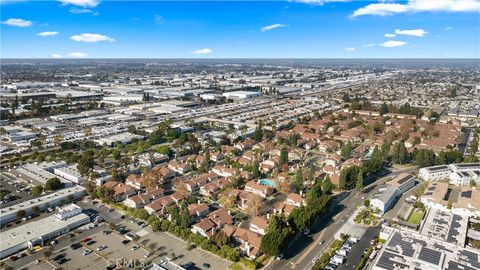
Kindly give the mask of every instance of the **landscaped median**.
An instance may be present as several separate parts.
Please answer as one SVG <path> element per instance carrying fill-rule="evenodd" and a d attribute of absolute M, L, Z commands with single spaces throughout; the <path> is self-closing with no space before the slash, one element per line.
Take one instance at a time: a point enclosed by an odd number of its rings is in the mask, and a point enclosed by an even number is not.
<path fill-rule="evenodd" d="M 312 270 L 320 270 L 325 268 L 329 262 L 330 260 L 343 245 L 346 241 L 348 239 L 348 235 L 344 235 L 342 234 L 340 238 L 335 240 L 330 246 L 320 257 L 316 262 L 312 268 Z"/>

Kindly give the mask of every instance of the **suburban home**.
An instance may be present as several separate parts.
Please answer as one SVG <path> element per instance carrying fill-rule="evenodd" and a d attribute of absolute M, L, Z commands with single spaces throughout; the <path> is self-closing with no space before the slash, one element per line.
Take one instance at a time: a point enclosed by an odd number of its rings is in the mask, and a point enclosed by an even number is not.
<path fill-rule="evenodd" d="M 201 203 L 197 204 L 192 204 L 188 205 L 188 209 L 190 216 L 192 222 L 195 222 L 204 217 L 208 214 L 210 210 L 208 205 L 204 203 Z"/>
<path fill-rule="evenodd" d="M 241 228 L 237 228 L 234 233 L 233 237 L 240 245 L 238 248 L 242 253 L 251 259 L 254 259 L 259 256 L 262 237 L 256 233 L 252 232 L 252 231 Z"/>
<path fill-rule="evenodd" d="M 206 218 L 205 218 L 200 221 L 201 222 L 196 223 L 191 226 L 191 230 L 193 233 L 197 233 L 205 237 L 209 238 L 214 234 L 216 230 L 216 226 L 210 219 Z"/>
<path fill-rule="evenodd" d="M 285 201 L 285 204 L 290 205 L 297 207 L 299 207 L 303 205 L 306 205 L 306 198 L 305 198 L 298 194 L 294 193 L 289 193 Z"/>
<path fill-rule="evenodd" d="M 176 160 L 171 160 L 168 164 L 168 168 L 180 174 L 184 174 L 190 171 L 190 167 L 188 163 L 186 162 L 179 162 Z"/>
<path fill-rule="evenodd" d="M 228 168 L 224 166 L 220 165 L 217 165 L 212 168 L 212 172 L 222 177 L 228 177 L 233 176 L 239 172 L 238 169 L 232 168 Z"/>
<path fill-rule="evenodd" d="M 261 217 L 255 217 L 251 220 L 249 229 L 253 232 L 257 233 L 261 235 L 265 235 L 268 227 L 268 221 L 265 219 Z"/>
<path fill-rule="evenodd" d="M 273 194 L 273 188 L 269 186 L 259 184 L 255 181 L 254 180 L 247 182 L 245 185 L 245 191 L 253 193 L 261 197 L 265 198 Z"/>
<path fill-rule="evenodd" d="M 125 184 L 126 184 L 133 187 L 138 190 L 139 190 L 145 187 L 143 185 L 144 178 L 143 178 L 138 175 L 134 174 L 130 174 L 127 178 L 125 182 Z"/>
<path fill-rule="evenodd" d="M 136 195 L 129 197 L 123 201 L 123 204 L 131 208 L 139 208 L 144 206 L 161 197 L 164 193 L 164 189 L 162 188 L 155 188 L 144 193 Z"/>
<path fill-rule="evenodd" d="M 105 189 L 109 189 L 113 190 L 114 194 L 113 195 L 113 199 L 115 202 L 119 202 L 124 200 L 128 197 L 135 194 L 137 192 L 135 188 L 133 187 L 120 182 L 112 181 L 106 181 L 103 186 Z"/>

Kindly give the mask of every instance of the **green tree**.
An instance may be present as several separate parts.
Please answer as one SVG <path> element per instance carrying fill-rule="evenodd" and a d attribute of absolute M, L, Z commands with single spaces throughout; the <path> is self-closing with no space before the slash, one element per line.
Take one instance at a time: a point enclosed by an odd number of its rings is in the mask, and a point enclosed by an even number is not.
<path fill-rule="evenodd" d="M 403 142 L 399 142 L 395 144 L 392 151 L 392 159 L 393 163 L 398 164 L 404 164 L 408 162 L 409 155 L 404 143 Z"/>
<path fill-rule="evenodd" d="M 77 168 L 79 172 L 82 177 L 89 177 L 95 165 L 94 152 L 93 150 L 87 150 L 82 154 L 80 158 L 77 162 Z"/>
<path fill-rule="evenodd" d="M 350 141 L 347 142 L 347 143 L 342 146 L 341 150 L 341 154 L 344 159 L 346 159 L 350 158 L 352 151 L 352 145 Z"/>
<path fill-rule="evenodd" d="M 59 190 L 57 189 L 63 188 L 64 184 L 56 177 L 51 177 L 53 178 L 48 179 L 45 185 L 45 190 Z"/>
<path fill-rule="evenodd" d="M 25 210 L 21 209 L 22 210 L 18 210 L 16 214 L 17 218 L 20 219 L 24 218 L 26 215 L 26 214 Z"/>
<path fill-rule="evenodd" d="M 379 112 L 381 116 L 382 114 L 382 116 L 388 113 L 389 112 L 388 107 L 388 106 L 384 101 L 380 107 Z"/>
<path fill-rule="evenodd" d="M 277 256 L 287 244 L 289 239 L 293 233 L 292 229 L 287 223 L 284 217 L 279 216 L 275 215 L 270 218 L 269 223 L 266 234 L 263 237 L 261 243 L 260 252 L 267 254 L 269 256 Z"/>
<path fill-rule="evenodd" d="M 334 189 L 334 186 L 330 179 L 331 178 L 327 175 L 323 181 L 322 180 L 321 186 L 322 184 L 322 189 L 324 194 L 331 194 L 333 189 Z"/>
<path fill-rule="evenodd" d="M 43 187 L 39 185 L 37 185 L 33 187 L 32 190 L 32 195 L 36 197 L 40 196 L 41 195 L 43 191 Z"/>
<path fill-rule="evenodd" d="M 278 166 L 280 172 L 281 171 L 283 170 L 283 166 L 284 164 L 288 164 L 288 151 L 286 147 L 282 148 L 280 154 Z"/>

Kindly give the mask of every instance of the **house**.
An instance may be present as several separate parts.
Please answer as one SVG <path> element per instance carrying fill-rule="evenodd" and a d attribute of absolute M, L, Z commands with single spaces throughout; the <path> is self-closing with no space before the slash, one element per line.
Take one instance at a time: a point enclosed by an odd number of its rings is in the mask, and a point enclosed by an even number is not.
<path fill-rule="evenodd" d="M 125 184 L 126 184 L 133 187 L 138 190 L 139 190 L 145 187 L 143 185 L 144 178 L 143 178 L 138 175 L 134 174 L 130 174 L 127 178 Z"/>
<path fill-rule="evenodd" d="M 208 205 L 204 203 L 199 203 L 201 204 L 192 204 L 188 205 L 188 209 L 190 217 L 193 223 L 194 222 L 204 217 L 210 212 L 209 207 Z"/>
<path fill-rule="evenodd" d="M 306 199 L 300 195 L 295 193 L 289 193 L 285 201 L 285 204 L 290 205 L 297 207 L 299 207 L 303 205 L 306 205 Z"/>
<path fill-rule="evenodd" d="M 159 198 L 164 195 L 164 189 L 162 188 L 155 188 L 144 193 L 136 195 L 129 197 L 123 201 L 123 204 L 131 208 L 139 208 L 144 206 Z"/>
<path fill-rule="evenodd" d="M 249 229 L 253 232 L 254 232 L 261 235 L 265 235 L 268 227 L 268 221 L 265 219 L 261 217 L 255 217 L 251 220 Z"/>
<path fill-rule="evenodd" d="M 221 227 L 225 225 L 233 225 L 234 221 L 234 219 L 233 217 L 228 210 L 222 207 L 217 210 L 214 211 L 209 214 L 208 217 L 211 221 L 217 225 L 217 227 Z"/>
<path fill-rule="evenodd" d="M 225 155 L 221 152 L 214 152 L 210 155 L 210 159 L 215 162 L 218 162 L 224 159 L 225 157 Z"/>
<path fill-rule="evenodd" d="M 273 188 L 269 186 L 259 184 L 253 180 L 248 182 L 245 185 L 245 191 L 250 192 L 259 196 L 265 198 L 273 194 Z"/>
<path fill-rule="evenodd" d="M 196 223 L 191 226 L 191 230 L 193 233 L 197 233 L 205 237 L 209 238 L 214 234 L 216 230 L 216 226 L 210 219 L 206 218 L 205 218 L 200 221 L 201 222 Z"/>
<path fill-rule="evenodd" d="M 343 162 L 341 168 L 342 169 L 351 167 L 356 166 L 360 167 L 363 166 L 363 162 L 360 160 L 356 158 L 350 158 Z"/>
<path fill-rule="evenodd" d="M 185 199 L 185 197 L 181 194 L 177 192 L 171 195 L 164 196 L 160 198 L 157 199 L 144 207 L 144 208 L 150 215 L 155 214 L 158 216 L 160 216 L 164 215 L 166 211 L 165 211 L 167 207 L 176 204 Z"/>
<path fill-rule="evenodd" d="M 233 176 L 239 172 L 238 169 L 232 168 L 228 168 L 224 166 L 218 165 L 217 165 L 212 168 L 212 172 L 222 177 L 228 177 Z"/>
<path fill-rule="evenodd" d="M 158 165 L 154 167 L 153 167 L 149 174 L 151 174 L 156 175 L 154 176 L 162 182 L 165 182 L 170 180 L 176 176 L 176 175 L 175 171 L 172 170 L 167 167 L 168 166 L 162 165 Z"/>
<path fill-rule="evenodd" d="M 190 167 L 188 163 L 186 162 L 179 162 L 176 160 L 171 160 L 168 164 L 168 168 L 180 174 L 184 174 L 190 171 Z"/>
<path fill-rule="evenodd" d="M 258 234 L 253 232 L 252 231 L 241 228 L 237 228 L 234 233 L 232 237 L 238 242 L 241 244 L 238 248 L 242 253 L 251 259 L 254 259 L 260 255 L 260 249 L 262 237 Z"/>
<path fill-rule="evenodd" d="M 322 141 L 319 145 L 318 148 L 321 153 L 333 152 L 340 147 L 340 143 L 337 142 L 333 140 L 324 140 L 326 141 Z"/>
<path fill-rule="evenodd" d="M 128 197 L 136 193 L 136 189 L 133 187 L 120 182 L 112 181 L 106 181 L 103 186 L 105 189 L 109 189 L 113 190 L 113 200 L 116 202 L 122 201 L 126 199 Z"/>

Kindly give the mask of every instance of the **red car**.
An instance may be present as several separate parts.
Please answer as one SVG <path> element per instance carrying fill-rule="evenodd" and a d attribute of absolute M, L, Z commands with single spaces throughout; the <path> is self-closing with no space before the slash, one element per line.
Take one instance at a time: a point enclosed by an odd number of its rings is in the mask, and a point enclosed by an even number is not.
<path fill-rule="evenodd" d="M 84 243 L 86 243 L 92 240 L 91 238 L 86 238 L 81 241 Z"/>
<path fill-rule="evenodd" d="M 18 258 L 17 256 L 11 256 L 10 259 L 11 261 L 15 261 L 19 259 Z"/>

